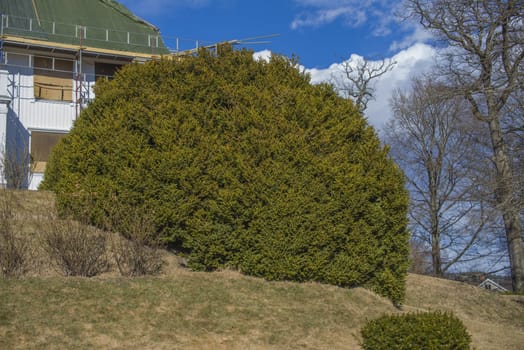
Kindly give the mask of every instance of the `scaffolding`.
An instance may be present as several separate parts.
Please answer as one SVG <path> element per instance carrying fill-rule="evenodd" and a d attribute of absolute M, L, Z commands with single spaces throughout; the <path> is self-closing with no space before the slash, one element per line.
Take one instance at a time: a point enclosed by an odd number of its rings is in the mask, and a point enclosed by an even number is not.
<path fill-rule="evenodd" d="M 141 32 L 125 31 L 99 27 L 47 21 L 40 16 L 35 7 L 35 18 L 4 14 L 0 13 L 0 64 L 5 65 L 6 61 L 4 45 L 26 48 L 30 47 L 48 51 L 52 55 L 56 52 L 66 53 L 75 59 L 74 67 L 71 71 L 73 84 L 72 99 L 75 106 L 76 119 L 94 96 L 91 90 L 91 82 L 97 79 L 84 71 L 84 57 L 97 57 L 102 56 L 111 60 L 119 58 L 126 62 L 137 61 L 141 62 L 158 58 L 165 54 L 171 57 L 194 55 L 201 49 L 217 52 L 219 46 L 224 44 L 233 45 L 250 45 L 270 42 L 255 40 L 277 36 L 273 35 L 261 36 L 239 40 L 232 40 L 216 43 L 197 40 L 165 37 L 161 37 L 157 29 L 150 25 Z M 48 85 L 44 88 L 64 91 L 64 86 L 54 86 Z M 55 70 L 54 63 L 52 68 L 37 67 L 40 70 Z M 175 47 L 170 49 L 166 46 L 166 39 Z M 35 68 L 33 62 L 29 62 L 28 67 Z M 16 84 L 13 78 L 10 84 Z M 132 20 L 137 22 L 136 18 Z"/>
<path fill-rule="evenodd" d="M 169 50 L 165 46 L 159 33 L 151 30 L 144 30 L 140 32 L 127 31 L 93 26 L 58 22 L 59 21 L 49 21 L 39 18 L 25 17 L 9 14 L 2 14 L 2 36 L 10 36 L 64 45 L 78 45 L 78 40 L 81 36 L 85 46 L 104 50 L 127 52 L 136 54 L 155 55 L 169 54 Z M 139 25 L 135 28 L 140 29 Z"/>
<path fill-rule="evenodd" d="M 72 25 L 54 22 L 46 24 L 51 28 L 52 35 L 60 38 L 61 43 L 57 42 L 45 41 L 41 29 L 42 21 L 37 21 L 32 18 L 9 15 L 0 13 L 0 64 L 3 68 L 0 72 L 1 83 L 12 100 L 19 99 L 37 99 L 42 98 L 41 89 L 60 91 L 63 97 L 57 100 L 69 101 L 69 97 L 64 98 L 64 94 L 68 96 L 72 94 L 71 101 L 75 107 L 75 119 L 79 116 L 81 112 L 94 97 L 92 90 L 92 85 L 96 79 L 95 74 L 86 73 L 84 69 L 84 57 L 86 53 L 93 57 L 101 56 L 110 59 L 119 59 L 123 63 L 133 61 L 137 56 L 142 60 L 151 59 L 158 51 L 162 52 L 161 40 L 159 36 L 148 34 L 117 31 L 77 25 Z M 70 92 L 67 86 L 53 84 L 44 84 L 34 81 L 33 85 L 20 83 L 20 72 L 27 74 L 34 74 L 37 70 L 51 73 L 56 72 L 65 74 L 69 73 L 73 85 Z M 75 58 L 70 72 L 61 70 L 55 66 L 55 58 L 52 58 L 52 64 L 48 67 L 36 67 L 35 60 L 40 55 L 45 56 L 47 51 L 50 57 L 55 56 L 55 50 Z M 8 61 L 5 49 L 6 42 L 10 47 L 34 47 L 44 51 L 40 54 L 29 53 L 25 54 L 18 52 L 12 55 L 29 57 L 22 63 L 13 64 Z M 100 49 L 100 50 L 87 44 L 102 46 L 102 41 L 111 47 L 121 45 L 127 45 L 135 51 L 138 47 L 140 52 Z M 29 93 L 20 93 L 25 89 L 36 89 L 33 97 L 27 97 Z M 104 34 L 102 39 L 95 37 L 96 32 Z M 69 41 L 70 45 L 64 45 L 63 41 Z M 87 40 L 88 32 L 92 36 Z M 149 54 L 143 54 L 146 50 Z"/>
<path fill-rule="evenodd" d="M 0 27 L 0 63 L 3 63 L 4 61 L 3 52 L 3 44 L 4 32 L 3 34 L 4 28 L 4 14 L 2 13 L 0 13 L 0 22 L 1 20 Z"/>
<path fill-rule="evenodd" d="M 85 88 L 85 75 L 83 74 L 82 65 L 83 64 L 82 60 L 83 52 L 82 54 L 83 46 L 83 38 L 86 32 L 86 28 L 83 26 L 77 26 L 76 32 L 79 38 L 79 47 L 75 69 L 75 74 L 74 78 L 75 82 L 75 119 L 78 119 L 79 116 L 86 103 Z"/>

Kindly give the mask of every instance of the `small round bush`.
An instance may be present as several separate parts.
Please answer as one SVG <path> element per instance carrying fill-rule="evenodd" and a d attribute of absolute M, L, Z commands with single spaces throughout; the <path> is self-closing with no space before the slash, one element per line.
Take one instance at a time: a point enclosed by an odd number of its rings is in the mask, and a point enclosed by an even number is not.
<path fill-rule="evenodd" d="M 393 315 L 387 315 L 377 319 L 369 321 L 363 328 L 361 332 L 363 339 L 363 348 L 366 350 L 413 350 L 417 349 L 432 350 L 470 350 L 471 337 L 468 333 L 462 321 L 451 313 L 436 311 L 435 312 Z"/>
<path fill-rule="evenodd" d="M 222 268 L 230 268 L 272 280 L 315 281 L 349 287 L 365 286 L 398 302 L 402 301 L 408 264 L 407 197 L 402 173 L 388 157 L 388 149 L 382 145 L 375 132 L 351 101 L 340 97 L 329 84 L 311 85 L 309 76 L 300 70 L 295 60 L 274 55 L 269 62 L 253 60 L 253 52 L 220 47 L 215 55 L 203 50 L 198 56 L 125 66 L 112 81 L 97 81 L 96 98 L 80 116 L 69 135 L 55 147 L 46 171 L 43 187 L 55 191 L 60 212 L 102 227 L 114 229 L 130 236 L 118 218 L 124 213 L 152 213 L 152 233 L 188 255 L 190 267 L 206 271 Z"/>

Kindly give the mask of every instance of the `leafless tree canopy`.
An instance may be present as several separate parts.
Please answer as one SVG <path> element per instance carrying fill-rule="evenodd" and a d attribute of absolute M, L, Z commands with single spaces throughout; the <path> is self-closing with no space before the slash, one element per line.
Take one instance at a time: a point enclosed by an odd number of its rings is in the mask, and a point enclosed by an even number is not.
<path fill-rule="evenodd" d="M 430 248 L 432 261 L 432 270 L 435 275 L 441 276 L 455 264 L 483 258 L 488 254 L 492 260 L 498 258 L 486 240 L 493 238 L 493 213 L 486 197 L 478 195 L 485 192 L 483 181 L 486 167 L 491 165 L 486 161 L 479 167 L 479 162 L 486 158 L 486 150 L 482 142 L 484 135 L 473 123 L 469 105 L 462 97 L 456 96 L 448 86 L 428 79 L 424 80 L 417 79 L 412 81 L 411 91 L 407 92 L 397 91 L 391 102 L 394 116 L 385 129 L 385 139 L 392 146 L 391 153 L 406 174 L 411 197 L 410 214 L 414 241 L 425 243 Z"/>
<path fill-rule="evenodd" d="M 362 111 L 366 109 L 368 104 L 374 97 L 375 92 L 374 81 L 395 67 L 396 62 L 390 59 L 385 59 L 378 61 L 369 61 L 365 59 L 351 59 L 344 62 L 342 66 L 342 71 L 343 77 L 336 79 L 335 83 L 344 96 L 352 99 L 357 107 Z"/>
<path fill-rule="evenodd" d="M 406 0 L 407 10 L 449 48 L 443 55 L 440 73 L 448 81 L 452 82 L 457 95 L 463 96 L 469 103 L 476 121 L 485 129 L 489 136 L 493 169 L 493 194 L 504 225 L 510 260 L 513 286 L 516 291 L 524 291 L 524 249 L 522 243 L 522 215 L 523 211 L 519 168 L 522 156 L 522 149 L 516 140 L 522 137 L 522 115 L 519 101 L 523 91 L 524 51 L 524 2 L 520 0 Z"/>

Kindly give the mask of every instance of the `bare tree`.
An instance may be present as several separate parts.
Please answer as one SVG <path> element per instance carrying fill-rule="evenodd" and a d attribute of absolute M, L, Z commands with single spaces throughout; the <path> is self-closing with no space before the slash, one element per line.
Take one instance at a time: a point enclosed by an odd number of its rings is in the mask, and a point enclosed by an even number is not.
<path fill-rule="evenodd" d="M 410 241 L 410 267 L 408 272 L 418 274 L 430 274 L 432 271 L 432 261 L 431 252 L 428 248 L 427 242 L 416 238 L 417 237 L 413 237 Z"/>
<path fill-rule="evenodd" d="M 16 149 L 14 150 L 10 150 L 2 155 L 3 165 L 1 171 L 3 172 L 3 176 L 6 182 L 6 187 L 12 189 L 26 189 L 31 180 L 33 168 L 32 162 L 30 160 L 30 156 L 27 149 Z"/>
<path fill-rule="evenodd" d="M 31 255 L 29 248 L 29 242 L 26 237 L 20 234 L 16 216 L 16 208 L 19 204 L 18 199 L 11 191 L 4 189 L 0 189 L 0 277 L 19 277 L 23 275 L 28 271 L 29 265 L 29 259 Z"/>
<path fill-rule="evenodd" d="M 517 175 L 512 156 L 510 141 L 504 127 L 507 123 L 507 107 L 512 97 L 519 95 L 523 88 L 524 34 L 524 2 L 520 0 L 406 0 L 408 11 L 449 48 L 443 59 L 442 73 L 457 87 L 456 92 L 469 101 L 476 120 L 485 127 L 489 134 L 492 160 L 494 168 L 494 198 L 503 220 L 510 260 L 513 289 L 520 292 L 524 291 L 524 251 L 522 236 L 522 205 L 515 179 Z"/>
<path fill-rule="evenodd" d="M 519 193 L 518 192 L 521 214 L 524 217 L 524 132 L 524 88 L 512 94 L 503 112 L 505 117 L 502 121 L 503 123 L 502 127 L 507 140 L 510 158 L 514 175 L 515 187 Z M 524 75 L 520 80 L 524 83 Z"/>
<path fill-rule="evenodd" d="M 396 62 L 390 59 L 383 59 L 379 61 L 369 61 L 364 58 L 352 58 L 346 61 L 342 65 L 342 77 L 334 78 L 335 84 L 343 95 L 348 98 L 351 98 L 360 111 L 365 111 L 369 102 L 374 98 L 375 89 L 374 84 L 375 80 L 394 68 Z"/>
<path fill-rule="evenodd" d="M 428 80 L 413 80 L 410 92 L 397 91 L 391 102 L 394 115 L 385 128 L 385 139 L 392 147 L 391 154 L 407 175 L 407 183 L 411 198 L 410 216 L 414 241 L 423 242 L 431 248 L 432 271 L 434 275 L 441 276 L 455 264 L 481 258 L 492 253 L 490 245 L 484 243 L 493 222 L 492 212 L 482 196 L 477 196 L 482 183 L 478 180 L 483 178 L 484 167 L 478 166 L 479 158 L 484 158 L 484 149 L 479 141 L 483 138 L 481 131 L 472 127 L 467 116 L 471 114 L 470 108 L 462 97 L 453 95 L 446 85 Z"/>
<path fill-rule="evenodd" d="M 20 141 L 17 143 L 9 141 L 7 147 L 0 146 L 0 185 L 10 189 L 27 189 L 27 188 L 31 182 L 35 164 L 32 160 L 29 148 L 25 142 Z"/>

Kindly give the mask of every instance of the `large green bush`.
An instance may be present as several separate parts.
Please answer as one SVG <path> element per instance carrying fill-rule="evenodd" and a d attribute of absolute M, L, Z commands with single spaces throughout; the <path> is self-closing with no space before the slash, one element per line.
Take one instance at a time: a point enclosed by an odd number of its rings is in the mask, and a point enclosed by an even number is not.
<path fill-rule="evenodd" d="M 111 82 L 97 82 L 95 101 L 84 111 L 71 132 L 54 150 L 46 172 L 43 187 L 57 192 L 57 203 L 62 214 L 72 214 L 96 225 L 120 229 L 117 218 L 128 212 L 154 213 L 155 233 L 189 254 L 191 267 L 203 270 L 231 267 L 249 274 L 276 280 L 318 281 L 344 286 L 367 286 L 396 301 L 402 301 L 408 253 L 408 234 L 406 228 L 407 195 L 403 186 L 403 176 L 390 160 L 374 131 L 350 101 L 339 97 L 329 85 L 311 85 L 308 76 L 297 69 L 294 60 L 275 56 L 269 62 L 253 60 L 251 52 L 222 47 L 216 56 L 202 51 L 198 56 L 174 61 L 166 60 L 125 67 Z"/>
<path fill-rule="evenodd" d="M 468 333 L 462 321 L 451 313 L 435 311 L 435 312 L 420 313 L 397 315 L 388 315 L 368 322 L 361 331 L 363 339 L 363 348 L 366 350 L 417 350 L 421 349 L 428 350 L 470 350 L 471 337 Z"/>

